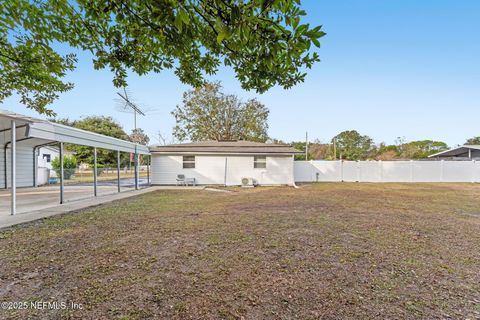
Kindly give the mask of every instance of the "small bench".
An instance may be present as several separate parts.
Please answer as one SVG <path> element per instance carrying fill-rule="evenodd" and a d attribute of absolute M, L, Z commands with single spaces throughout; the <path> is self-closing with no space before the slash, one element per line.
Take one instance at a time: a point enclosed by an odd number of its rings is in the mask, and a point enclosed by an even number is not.
<path fill-rule="evenodd" d="M 177 187 L 179 185 L 188 186 L 190 183 L 192 186 L 196 186 L 196 179 L 194 178 L 188 178 L 183 174 L 178 174 L 176 179 L 176 183 Z"/>

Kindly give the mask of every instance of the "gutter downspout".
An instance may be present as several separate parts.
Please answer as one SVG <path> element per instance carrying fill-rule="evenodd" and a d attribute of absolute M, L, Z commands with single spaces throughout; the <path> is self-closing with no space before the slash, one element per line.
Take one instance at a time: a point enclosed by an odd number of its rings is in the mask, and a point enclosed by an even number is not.
<path fill-rule="evenodd" d="M 224 174 L 224 185 L 226 188 L 227 184 L 227 168 L 228 158 L 226 155 L 225 159 Z"/>
<path fill-rule="evenodd" d="M 292 155 L 292 184 L 291 186 L 296 189 L 297 189 L 301 188 L 297 186 L 295 181 L 294 164 L 295 162 L 294 157 L 296 156 Z"/>

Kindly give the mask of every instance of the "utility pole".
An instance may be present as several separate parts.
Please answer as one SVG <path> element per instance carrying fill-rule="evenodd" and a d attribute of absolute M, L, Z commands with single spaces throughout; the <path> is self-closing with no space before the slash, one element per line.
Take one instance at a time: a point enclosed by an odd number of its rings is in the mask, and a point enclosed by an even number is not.
<path fill-rule="evenodd" d="M 335 161 L 337 157 L 336 154 L 336 140 L 334 136 L 333 141 L 333 145 L 334 155 L 334 159 Z"/>
<path fill-rule="evenodd" d="M 308 132 L 306 132 L 306 136 L 305 140 L 306 138 L 305 142 L 306 140 L 305 155 L 305 160 L 308 161 L 308 145 L 309 147 L 308 138 Z"/>

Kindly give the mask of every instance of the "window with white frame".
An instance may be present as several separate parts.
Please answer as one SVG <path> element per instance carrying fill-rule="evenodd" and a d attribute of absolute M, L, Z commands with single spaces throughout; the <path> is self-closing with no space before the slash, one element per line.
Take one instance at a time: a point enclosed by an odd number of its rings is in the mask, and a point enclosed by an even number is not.
<path fill-rule="evenodd" d="M 49 154 L 43 154 L 42 158 L 48 163 L 52 162 L 51 161 L 51 155 Z"/>
<path fill-rule="evenodd" d="M 183 168 L 195 168 L 195 156 L 183 156 Z"/>
<path fill-rule="evenodd" d="M 266 168 L 266 156 L 254 156 L 254 168 Z"/>

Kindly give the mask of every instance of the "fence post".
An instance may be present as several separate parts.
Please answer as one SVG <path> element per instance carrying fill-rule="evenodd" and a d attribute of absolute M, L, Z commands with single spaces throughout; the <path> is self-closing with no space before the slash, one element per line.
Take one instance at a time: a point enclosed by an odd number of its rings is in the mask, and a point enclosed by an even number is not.
<path fill-rule="evenodd" d="M 412 160 L 410 160 L 410 181 L 413 182 L 414 182 L 414 161 Z"/>
<path fill-rule="evenodd" d="M 378 161 L 380 168 L 380 182 L 383 182 L 383 165 L 382 160 L 380 160 Z"/>
<path fill-rule="evenodd" d="M 357 159 L 356 163 L 357 175 L 357 182 L 361 182 L 361 172 L 360 163 Z"/>
<path fill-rule="evenodd" d="M 343 160 L 339 160 L 340 165 L 341 177 L 341 182 L 344 182 L 344 164 Z"/>
<path fill-rule="evenodd" d="M 444 178 L 444 160 L 441 160 L 440 171 L 440 182 L 443 182 Z"/>
<path fill-rule="evenodd" d="M 471 167 L 472 173 L 471 177 L 472 176 L 471 182 L 474 183 L 475 183 L 475 169 L 476 165 L 475 161 L 477 160 L 472 160 L 471 163 L 472 163 Z"/>

